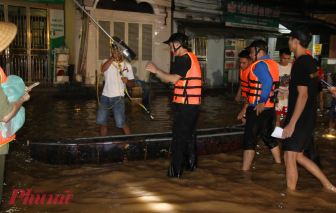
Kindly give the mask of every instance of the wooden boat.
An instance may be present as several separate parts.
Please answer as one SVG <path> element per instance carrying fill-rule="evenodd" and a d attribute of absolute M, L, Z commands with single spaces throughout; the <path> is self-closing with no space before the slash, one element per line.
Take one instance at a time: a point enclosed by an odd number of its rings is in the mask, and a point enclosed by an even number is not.
<path fill-rule="evenodd" d="M 172 137 L 172 132 L 160 132 L 162 133 L 139 134 L 82 138 L 34 138 L 29 144 L 32 158 L 38 161 L 50 164 L 65 165 L 98 164 L 132 161 L 137 160 L 151 160 L 163 158 L 169 158 L 171 153 L 170 149 Z M 197 147 L 199 155 L 205 155 L 230 152 L 242 148 L 244 125 L 238 125 L 230 127 L 206 129 L 201 129 L 197 131 Z"/>

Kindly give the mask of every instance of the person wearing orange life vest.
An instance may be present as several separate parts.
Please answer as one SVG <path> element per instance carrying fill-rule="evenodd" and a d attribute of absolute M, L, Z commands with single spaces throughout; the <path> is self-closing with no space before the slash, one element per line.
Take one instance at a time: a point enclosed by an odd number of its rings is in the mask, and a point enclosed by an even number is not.
<path fill-rule="evenodd" d="M 168 177 L 181 177 L 184 169 L 191 171 L 195 171 L 197 168 L 197 156 L 196 133 L 196 124 L 198 119 L 201 101 L 202 82 L 200 65 L 195 55 L 187 50 L 188 42 L 188 37 L 181 33 L 171 34 L 170 39 L 162 43 L 169 44 L 172 51 L 176 57 L 174 74 L 169 74 L 160 70 L 152 63 L 147 64 L 146 69 L 153 73 L 157 74 L 158 77 L 175 85 L 173 100 L 174 117 L 172 145 L 171 144 L 172 153 L 172 157 L 168 172 Z"/>
<path fill-rule="evenodd" d="M 255 146 L 256 146 L 259 134 L 261 135 L 264 143 L 270 149 L 276 163 L 281 163 L 279 146 L 275 138 L 271 137 L 273 131 L 275 126 L 275 113 L 274 104 L 271 99 L 271 93 L 274 88 L 274 83 L 279 82 L 279 75 L 278 66 L 276 62 L 270 59 L 270 58 L 267 54 L 268 49 L 266 41 L 260 40 L 256 40 L 250 44 L 250 57 L 254 63 L 250 66 L 249 77 L 249 93 L 245 102 L 249 104 L 245 111 L 244 108 L 241 113 L 246 113 L 246 119 L 245 130 L 243 140 L 243 147 L 244 149 L 242 170 L 246 171 L 250 169 L 255 153 Z"/>
<path fill-rule="evenodd" d="M 27 90 L 24 95 L 15 102 L 9 103 L 8 99 L 1 86 L 0 87 L 0 121 L 6 123 L 12 119 L 17 113 L 20 109 L 23 103 L 29 100 L 30 96 Z M 15 37 L 17 32 L 17 28 L 15 24 L 7 22 L 0 22 L 0 52 L 1 52 L 8 47 Z M 0 132 L 0 205 L 1 201 L 3 189 L 4 172 L 5 160 L 5 155 L 8 154 L 9 145 L 8 143 L 14 139 L 15 135 L 11 137 L 6 139 L 2 137 Z M 0 80 L 1 84 L 5 82 L 7 78 L 1 67 L 0 68 Z"/>
<path fill-rule="evenodd" d="M 240 101 L 241 97 L 241 96 L 246 97 L 249 89 L 248 88 L 248 76 L 249 70 L 248 68 L 251 64 L 250 51 L 246 50 L 241 51 L 238 56 L 239 58 L 239 64 L 240 68 L 239 73 L 240 71 L 240 77 L 241 83 L 235 98 L 236 101 Z"/>
<path fill-rule="evenodd" d="M 239 53 L 238 58 L 239 56 L 240 73 L 240 77 L 241 83 L 239 88 L 235 99 L 236 101 L 240 101 L 242 96 L 246 98 L 249 91 L 248 84 L 248 75 L 250 68 L 251 63 L 250 52 L 250 51 L 246 49 Z M 237 119 L 240 120 L 245 124 L 246 120 L 244 116 L 245 116 L 245 113 L 238 115 Z M 248 104 L 245 104 L 244 107 L 245 111 L 248 105 Z"/>

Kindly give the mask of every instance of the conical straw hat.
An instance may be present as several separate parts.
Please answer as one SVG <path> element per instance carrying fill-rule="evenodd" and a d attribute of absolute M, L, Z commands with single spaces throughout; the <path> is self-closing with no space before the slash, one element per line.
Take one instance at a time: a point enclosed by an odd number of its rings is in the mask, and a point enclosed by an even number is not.
<path fill-rule="evenodd" d="M 17 31 L 17 28 L 15 24 L 8 22 L 0 22 L 0 52 L 7 48 L 14 39 L 16 35 Z"/>

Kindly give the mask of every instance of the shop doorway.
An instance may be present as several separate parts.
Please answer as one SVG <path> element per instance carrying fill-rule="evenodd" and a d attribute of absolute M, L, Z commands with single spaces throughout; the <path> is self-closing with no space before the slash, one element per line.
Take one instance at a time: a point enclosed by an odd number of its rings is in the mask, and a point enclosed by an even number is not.
<path fill-rule="evenodd" d="M 23 81 L 29 83 L 38 81 L 44 84 L 52 83 L 52 77 L 50 76 L 49 63 L 49 38 L 48 34 L 49 30 L 48 9 L 34 8 L 14 5 L 0 4 L 0 21 L 5 21 L 14 23 L 18 29 L 16 37 L 7 49 L 0 53 L 0 64 L 7 76 L 10 75 L 16 75 L 21 77 Z"/>

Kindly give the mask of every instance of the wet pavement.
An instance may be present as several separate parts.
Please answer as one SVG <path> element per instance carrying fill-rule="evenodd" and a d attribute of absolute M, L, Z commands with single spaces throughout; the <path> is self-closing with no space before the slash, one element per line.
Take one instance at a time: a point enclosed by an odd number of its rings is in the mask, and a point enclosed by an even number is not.
<path fill-rule="evenodd" d="M 76 97 L 57 97 L 41 96 L 34 94 L 29 102 L 25 103 L 26 113 L 26 121 L 24 126 L 17 134 L 17 140 L 11 143 L 6 163 L 4 193 L 1 212 L 97 212 L 97 208 L 102 212 L 284 212 L 336 212 L 336 196 L 324 190 L 320 182 L 302 168 L 299 168 L 299 180 L 296 192 L 286 191 L 284 164 L 273 164 L 273 160 L 268 149 L 260 142 L 257 148 L 252 170 L 248 172 L 241 172 L 242 149 L 231 153 L 199 157 L 199 170 L 192 172 L 185 172 L 180 179 L 166 177 L 169 160 L 165 159 L 154 161 L 143 161 L 101 165 L 71 166 L 53 166 L 37 162 L 30 158 L 27 142 L 35 137 L 47 137 L 70 138 L 99 136 L 99 126 L 95 124 L 97 108 L 97 102 L 95 98 Z M 140 107 L 126 101 L 126 121 L 130 128 L 132 133 L 147 133 L 171 131 L 172 127 L 171 93 L 156 93 L 151 96 L 150 110 L 155 119 L 151 120 Z M 211 128 L 235 125 L 240 123 L 236 118 L 244 102 L 236 102 L 230 94 L 221 89 L 216 91 L 209 92 L 203 97 L 200 116 L 197 128 Z M 336 164 L 336 140 L 327 136 L 328 122 L 327 108 L 323 113 L 319 113 L 315 137 L 318 144 L 322 160 L 323 170 L 332 183 L 336 184 L 335 168 Z M 32 189 L 32 195 L 38 190 L 43 194 L 73 194 L 70 203 L 61 205 L 48 204 L 38 205 L 28 203 L 23 205 L 23 199 L 17 199 L 14 205 L 8 205 L 14 189 Z M 115 127 L 113 116 L 111 116 L 108 125 L 109 135 L 119 135 L 123 132 Z M 330 105 L 331 95 L 325 91 L 325 107 Z"/>

